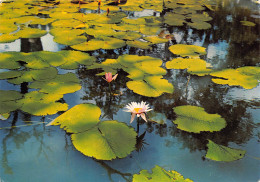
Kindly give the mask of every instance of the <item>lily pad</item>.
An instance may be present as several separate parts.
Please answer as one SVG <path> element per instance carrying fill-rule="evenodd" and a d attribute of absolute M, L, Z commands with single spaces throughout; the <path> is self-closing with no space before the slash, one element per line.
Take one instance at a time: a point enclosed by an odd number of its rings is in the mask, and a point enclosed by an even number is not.
<path fill-rule="evenodd" d="M 27 93 L 23 99 L 19 100 L 19 102 L 18 103 L 22 105 L 21 110 L 22 110 L 33 115 L 40 116 L 50 115 L 55 114 L 59 111 L 66 111 L 68 108 L 68 104 L 65 103 L 55 102 L 60 99 L 63 95 L 53 94 L 54 95 L 39 92 L 37 91 L 33 91 L 28 93 Z"/>
<path fill-rule="evenodd" d="M 204 108 L 196 106 L 187 105 L 185 106 L 180 106 L 173 108 L 175 113 L 177 114 L 177 119 L 173 121 L 176 125 L 177 123 L 177 128 L 189 132 L 199 133 L 203 131 L 208 131 L 212 132 L 215 131 L 219 131 L 225 127 L 226 127 L 226 121 L 220 115 L 216 114 L 208 114 L 208 113 L 204 111 Z"/>
<path fill-rule="evenodd" d="M 21 38 L 39 38 L 47 34 L 47 31 L 45 30 L 41 30 L 36 28 L 32 28 L 26 27 L 28 28 L 24 28 L 19 31 L 13 35 L 20 37 Z"/>
<path fill-rule="evenodd" d="M 212 70 L 207 68 L 208 67 L 211 65 L 206 62 L 207 61 L 198 58 L 196 59 L 188 59 L 180 58 L 176 58 L 172 60 L 167 62 L 166 64 L 166 68 L 169 69 L 187 69 L 188 72 L 192 74 L 195 74 L 199 76 L 203 76 L 212 72 Z"/>
<path fill-rule="evenodd" d="M 177 44 L 176 44 L 171 46 L 170 45 L 169 50 L 174 54 L 179 55 L 183 57 L 189 56 L 192 57 L 206 54 L 206 48 L 199 46 L 193 45 Z"/>
<path fill-rule="evenodd" d="M 209 143 L 207 145 L 208 149 L 207 151 L 206 158 L 216 161 L 220 161 L 229 162 L 241 159 L 242 158 L 243 158 L 246 152 L 245 150 L 236 149 L 227 147 L 222 145 L 219 145 L 210 140 L 209 139 Z"/>
<path fill-rule="evenodd" d="M 23 96 L 24 95 L 16 91 L 11 90 L 5 91 L 7 90 L 0 90 L 0 114 L 10 113 L 10 112 L 20 108 L 21 106 L 21 104 L 19 104 L 18 100 L 22 99 Z"/>
<path fill-rule="evenodd" d="M 11 34 L 8 33 L 0 35 L 0 43 L 9 43 L 13 42 L 18 39 L 19 39 L 19 36 L 18 36 L 14 34 Z"/>
<path fill-rule="evenodd" d="M 249 67 L 243 67 L 236 69 L 225 69 L 223 70 L 210 73 L 211 76 L 217 77 L 219 78 L 214 78 L 211 80 L 215 83 L 220 84 L 227 84 L 231 86 L 240 86 L 246 89 L 251 89 L 255 87 L 259 84 L 260 74 L 260 67 L 251 67 L 247 66 Z"/>
<path fill-rule="evenodd" d="M 54 78 L 53 79 L 34 81 L 31 85 L 30 83 L 29 88 L 41 89 L 40 90 L 40 92 L 58 94 L 62 95 L 63 94 L 72 93 L 77 91 L 81 89 L 80 81 L 74 73 L 68 73 L 63 75 L 58 75 Z"/>
<path fill-rule="evenodd" d="M 10 113 L 3 113 L 5 114 L 0 114 L 0 120 L 6 120 L 10 117 Z"/>
<path fill-rule="evenodd" d="M 167 118 L 165 114 L 156 112 L 148 112 L 147 114 L 149 121 L 151 121 L 155 122 L 159 124 L 163 124 L 166 123 Z"/>
<path fill-rule="evenodd" d="M 18 71 L 9 71 L 5 72 L 1 72 L 0 75 L 0 79 L 4 79 L 15 78 L 20 77 L 22 74 L 22 72 Z"/>
<path fill-rule="evenodd" d="M 60 44 L 67 45 L 72 46 L 70 45 L 75 45 L 85 42 L 87 39 L 87 37 L 83 35 L 79 36 L 80 35 L 72 35 L 68 34 L 66 35 L 62 34 L 62 36 L 58 35 L 60 36 L 56 36 L 54 37 L 54 41 Z"/>
<path fill-rule="evenodd" d="M 90 104 L 81 104 L 75 106 L 54 120 L 47 125 L 59 125 L 67 131 L 73 133 L 71 136 L 72 142 L 76 149 L 82 153 L 87 156 L 93 157 L 100 160 L 111 160 L 117 158 L 122 158 L 127 156 L 132 151 L 135 149 L 136 137 L 136 133 L 133 128 L 128 127 L 125 123 L 121 123 L 117 121 L 104 121 L 100 122 L 99 118 L 101 114 L 101 110 L 96 105 Z M 87 113 L 88 117 L 85 117 Z"/>
<path fill-rule="evenodd" d="M 164 93 L 173 93 L 174 88 L 172 84 L 167 81 L 169 80 L 163 79 L 162 80 L 162 76 L 148 76 L 143 79 L 145 80 L 136 80 L 127 82 L 126 84 L 129 89 L 138 94 L 141 95 L 149 97 L 157 97 L 163 94 Z"/>
<path fill-rule="evenodd" d="M 85 65 L 87 66 L 91 65 L 95 62 L 96 58 L 92 56 L 89 55 L 89 54 L 78 51 L 64 51 L 66 50 L 57 52 L 58 54 L 62 56 L 65 61 L 66 59 L 66 62 L 59 66 L 63 69 L 74 69 L 78 68 L 79 64 Z"/>
<path fill-rule="evenodd" d="M 144 170 L 140 171 L 140 174 L 134 174 L 133 177 L 133 182 L 160 182 L 158 181 L 165 182 L 193 182 L 193 181 L 187 178 L 185 180 L 184 178 L 181 174 L 176 171 L 172 170 L 173 171 L 168 171 L 161 167 L 156 165 L 152 170 L 152 173 L 148 172 L 150 171 Z"/>
<path fill-rule="evenodd" d="M 211 24 L 207 23 L 208 22 L 201 21 L 197 20 L 199 21 L 195 21 L 187 23 L 187 24 L 193 28 L 197 29 L 198 30 L 205 30 L 211 28 Z"/>
<path fill-rule="evenodd" d="M 3 69 L 17 69 L 21 67 L 21 65 L 18 61 L 22 60 L 23 57 L 20 52 L 3 52 L 5 53 L 0 53 L 0 68 Z"/>
<path fill-rule="evenodd" d="M 243 26 L 247 26 L 252 27 L 256 25 L 254 22 L 246 21 L 240 21 Z"/>
<path fill-rule="evenodd" d="M 143 39 L 148 41 L 152 43 L 153 44 L 165 43 L 169 41 L 169 39 L 161 38 L 157 36 L 147 36 L 149 37 L 144 37 Z"/>
<path fill-rule="evenodd" d="M 58 73 L 57 69 L 53 67 L 51 67 L 44 69 L 36 70 L 20 71 L 22 74 L 21 76 L 13 79 L 9 79 L 8 82 L 11 83 L 16 84 L 20 84 L 24 82 L 31 82 L 37 80 L 48 80 L 56 77 Z"/>

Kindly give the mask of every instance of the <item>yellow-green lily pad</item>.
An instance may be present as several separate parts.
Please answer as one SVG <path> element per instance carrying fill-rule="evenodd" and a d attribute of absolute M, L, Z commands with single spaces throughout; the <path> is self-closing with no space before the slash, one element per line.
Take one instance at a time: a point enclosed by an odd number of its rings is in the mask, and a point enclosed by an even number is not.
<path fill-rule="evenodd" d="M 199 133 L 203 131 L 208 131 L 212 132 L 215 131 L 219 131 L 225 127 L 226 127 L 226 122 L 224 118 L 217 114 L 208 114 L 202 107 L 187 105 L 183 106 L 180 106 L 173 108 L 175 113 L 177 114 L 177 119 L 172 122 L 176 124 L 177 124 L 177 128 L 188 132 Z"/>
<path fill-rule="evenodd" d="M 216 161 L 220 161 L 229 162 L 241 159 L 242 158 L 243 158 L 246 152 L 245 150 L 236 149 L 227 147 L 222 145 L 219 145 L 210 140 L 208 140 L 209 142 L 207 145 L 208 150 L 207 151 L 206 158 Z"/>

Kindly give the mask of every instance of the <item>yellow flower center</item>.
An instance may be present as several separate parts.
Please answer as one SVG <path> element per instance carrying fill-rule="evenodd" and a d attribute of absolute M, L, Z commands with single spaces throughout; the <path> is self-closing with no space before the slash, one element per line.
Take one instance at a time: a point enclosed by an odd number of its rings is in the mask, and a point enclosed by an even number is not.
<path fill-rule="evenodd" d="M 142 110 L 142 108 L 134 108 L 134 111 L 138 114 L 140 114 L 140 110 Z"/>

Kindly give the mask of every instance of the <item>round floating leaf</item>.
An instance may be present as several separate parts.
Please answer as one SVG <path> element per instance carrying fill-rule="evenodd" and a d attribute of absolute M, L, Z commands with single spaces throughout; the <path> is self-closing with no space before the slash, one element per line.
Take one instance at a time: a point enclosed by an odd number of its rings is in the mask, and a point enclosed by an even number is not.
<path fill-rule="evenodd" d="M 16 25 L 11 21 L 8 19 L 4 19 L 2 20 L 1 18 L 0 22 L 1 26 L 0 27 L 0 33 L 4 34 L 6 33 L 10 33 L 16 31 L 18 29 L 17 25 Z"/>
<path fill-rule="evenodd" d="M 2 113 L 4 114 L 0 114 L 0 120 L 7 120 L 9 118 L 10 114 L 11 113 Z"/>
<path fill-rule="evenodd" d="M 58 28 L 52 28 L 49 33 L 55 37 L 65 37 L 70 35 L 71 36 L 78 36 L 84 33 L 86 31 L 79 29 L 64 28 L 60 28 L 60 27 Z"/>
<path fill-rule="evenodd" d="M 1 72 L 0 75 L 0 79 L 4 79 L 15 78 L 20 77 L 22 74 L 22 72 L 18 71 L 9 71 L 5 72 Z"/>
<path fill-rule="evenodd" d="M 234 69 L 225 69 L 221 71 L 218 71 L 210 73 L 210 75 L 216 77 L 220 77 L 212 79 L 213 82 L 219 84 L 227 84 L 231 86 L 238 85 L 236 86 L 240 86 L 246 89 L 251 89 L 257 86 L 260 83 L 258 82 L 260 75 L 260 67 L 240 67 L 242 68 Z"/>
<path fill-rule="evenodd" d="M 31 85 L 30 83 L 29 88 L 41 89 L 40 91 L 45 93 L 49 93 L 62 94 L 72 93 L 81 89 L 80 81 L 74 73 L 66 73 L 68 74 L 61 75 L 57 75 L 55 78 L 46 80 L 34 81 Z"/>
<path fill-rule="evenodd" d="M 88 66 L 93 64 L 95 62 L 96 58 L 92 56 L 89 55 L 89 54 L 78 51 L 64 51 L 57 52 L 57 54 L 61 55 L 66 62 L 59 66 L 63 69 L 74 69 L 78 68 L 78 65 L 81 64 Z"/>
<path fill-rule="evenodd" d="M 56 52 L 42 51 L 37 51 L 39 52 L 35 52 L 31 53 L 38 59 L 36 60 L 41 60 L 45 61 L 51 65 L 56 67 L 66 63 L 67 61 L 63 56 L 58 53 L 60 52 Z"/>
<path fill-rule="evenodd" d="M 165 114 L 156 112 L 148 112 L 147 114 L 149 121 L 151 121 L 155 122 L 159 124 L 163 124 L 166 123 L 167 118 Z"/>
<path fill-rule="evenodd" d="M 67 35 L 63 34 L 61 35 L 57 35 L 54 37 L 54 41 L 60 44 L 67 45 L 76 45 L 86 41 L 87 39 L 84 35 L 80 36 L 76 35 L 65 34 Z"/>
<path fill-rule="evenodd" d="M 20 55 L 24 57 L 20 60 L 27 63 L 23 65 L 27 67 L 27 68 L 36 69 L 42 69 L 47 68 L 51 66 L 48 62 L 46 62 L 42 59 L 40 59 L 37 57 L 37 53 L 33 52 L 29 53 L 20 53 L 22 54 Z"/>
<path fill-rule="evenodd" d="M 128 127 L 125 123 L 121 123 L 117 121 L 107 121 L 99 122 L 99 118 L 101 114 L 100 108 L 95 105 L 91 104 L 81 104 L 75 106 L 66 112 L 61 115 L 50 123 L 47 125 L 60 125 L 60 127 L 65 129 L 68 132 L 75 133 L 71 135 L 72 142 L 76 149 L 83 153 L 85 155 L 101 160 L 111 160 L 117 158 L 122 158 L 127 156 L 132 151 L 135 149 L 136 139 L 136 133 L 133 128 Z"/>
<path fill-rule="evenodd" d="M 206 61 L 201 59 L 188 59 L 180 58 L 176 58 L 172 60 L 167 62 L 166 64 L 166 68 L 169 69 L 187 69 L 188 72 L 192 74 L 195 74 L 199 76 L 205 76 L 203 75 L 208 74 L 213 70 L 207 68 L 208 65 Z"/>
<path fill-rule="evenodd" d="M 152 43 L 153 44 L 165 43 L 169 41 L 169 39 L 161 38 L 157 36 L 150 36 L 148 37 L 144 37 L 144 40 L 146 40 Z"/>
<path fill-rule="evenodd" d="M 0 68 L 3 69 L 17 69 L 21 67 L 21 66 L 18 61 L 22 60 L 23 57 L 20 52 L 3 52 L 5 53 L 0 53 Z"/>
<path fill-rule="evenodd" d="M 126 45 L 125 42 L 125 41 L 115 38 L 104 38 L 104 44 L 102 48 L 103 49 L 115 49 L 120 48 Z"/>
<path fill-rule="evenodd" d="M 206 48 L 200 46 L 192 45 L 176 44 L 171 46 L 170 45 L 169 50 L 174 54 L 179 55 L 183 57 L 189 56 L 191 57 L 195 56 L 202 55 L 206 54 Z"/>
<path fill-rule="evenodd" d="M 14 34 L 7 34 L 9 33 L 0 35 L 0 43 L 9 43 L 13 42 L 18 39 L 19 39 L 19 36 L 18 36 Z"/>
<path fill-rule="evenodd" d="M 21 92 L 10 90 L 0 90 L 0 97 L 1 95 L 0 100 L 0 102 L 7 101 L 13 101 L 21 99 L 23 96 L 23 94 L 19 93 Z"/>
<path fill-rule="evenodd" d="M 100 49 L 103 47 L 104 43 L 102 40 L 94 39 L 89 40 L 91 41 L 83 42 L 83 43 L 71 46 L 71 48 L 82 51 L 92 51 Z"/>
<path fill-rule="evenodd" d="M 212 20 L 212 16 L 211 18 L 205 11 L 203 14 L 192 14 L 188 15 L 188 18 L 192 18 L 190 19 L 194 22 L 201 21 L 211 21 Z"/>
<path fill-rule="evenodd" d="M 129 31 L 134 32 L 132 31 L 136 32 L 140 30 L 139 29 L 140 27 L 138 25 L 126 24 L 122 23 L 120 24 L 116 24 L 111 27 L 115 30 L 124 31 Z"/>
<path fill-rule="evenodd" d="M 42 30 L 35 28 L 30 28 L 26 27 L 28 28 L 24 28 L 19 31 L 13 35 L 20 37 L 21 38 L 39 38 L 47 34 L 47 31 L 46 30 Z"/>
<path fill-rule="evenodd" d="M 194 28 L 198 30 L 205 30 L 211 28 L 211 24 L 210 24 L 206 22 L 197 20 L 198 21 L 193 21 L 192 23 L 188 22 L 190 23 L 186 23 L 193 28 Z"/>
<path fill-rule="evenodd" d="M 136 32 L 117 32 L 117 34 L 113 35 L 115 37 L 120 39 L 129 40 L 135 40 L 141 38 L 142 35 Z"/>
<path fill-rule="evenodd" d="M 85 155 L 101 160 L 111 160 L 117 158 L 124 158 L 129 154 L 135 149 L 136 139 L 136 133 L 133 128 L 128 127 L 125 123 L 121 123 L 116 121 L 103 121 L 97 126 L 85 132 L 77 134 L 72 134 L 72 142 L 77 150 L 81 151 Z"/>
<path fill-rule="evenodd" d="M 226 121 L 220 115 L 216 114 L 209 114 L 205 112 L 204 108 L 196 106 L 187 105 L 185 106 L 179 106 L 174 108 L 174 111 L 177 115 L 177 120 L 173 121 L 176 125 L 177 123 L 177 128 L 189 132 L 199 133 L 203 131 L 208 131 L 212 132 L 215 131 L 219 131 L 225 127 L 226 125 Z"/>
<path fill-rule="evenodd" d="M 210 140 L 209 139 L 209 143 L 207 145 L 208 148 L 207 153 L 205 157 L 212 160 L 219 161 L 231 162 L 232 161 L 238 160 L 244 157 L 244 156 L 246 152 L 245 150 L 241 150 L 227 147 L 225 146 L 219 145 Z"/>
<path fill-rule="evenodd" d="M 19 71 L 23 74 L 21 76 L 13 79 L 8 80 L 9 83 L 18 84 L 20 84 L 24 82 L 31 82 L 37 80 L 48 80 L 56 77 L 58 73 L 57 69 L 52 67 L 49 67 L 49 68 L 38 70 L 33 70 L 23 71 Z"/>
<path fill-rule="evenodd" d="M 140 174 L 134 174 L 133 177 L 133 182 L 170 182 L 193 182 L 193 181 L 187 178 L 188 179 L 184 179 L 184 178 L 181 174 L 176 171 L 172 170 L 173 171 L 168 171 L 159 166 L 156 165 L 152 170 L 152 173 L 149 173 L 149 171 L 145 170 L 140 171 Z"/>
<path fill-rule="evenodd" d="M 78 20 L 72 19 L 64 19 L 62 20 L 58 20 L 53 22 L 52 25 L 54 27 L 67 28 L 65 27 L 71 28 L 75 27 L 81 24 L 82 22 Z"/>
<path fill-rule="evenodd" d="M 243 26 L 252 26 L 250 27 L 257 25 L 255 23 L 248 21 L 240 21 Z"/>
<path fill-rule="evenodd" d="M 183 15 L 178 14 L 174 13 L 172 13 L 168 12 L 164 17 L 165 20 L 163 21 L 167 24 L 173 26 L 183 26 L 186 21 L 185 20 L 185 16 Z"/>
<path fill-rule="evenodd" d="M 25 93 L 25 98 L 19 100 L 19 103 L 22 104 L 21 110 L 22 110 L 33 115 L 40 116 L 56 114 L 59 111 L 65 111 L 68 109 L 68 105 L 66 103 L 54 102 L 62 97 L 62 95 L 55 94 L 53 95 L 44 93 L 36 92 L 38 91 L 34 91 L 26 94 Z"/>
<path fill-rule="evenodd" d="M 126 84 L 129 89 L 138 94 L 149 97 L 157 97 L 161 95 L 165 92 L 166 93 L 173 93 L 174 87 L 173 89 L 173 85 L 168 82 L 168 80 L 164 79 L 162 79 L 162 76 L 149 76 L 145 77 L 145 80 L 141 80 L 135 81 L 137 80 L 127 82 Z"/>
<path fill-rule="evenodd" d="M 101 115 L 101 111 L 100 108 L 95 105 L 91 104 L 79 104 L 70 109 L 69 110 L 58 117 L 50 123 L 47 125 L 60 125 L 60 128 L 62 128 L 68 132 L 75 133 L 77 133 L 85 131 L 92 129 L 98 124 L 100 115 Z"/>
<path fill-rule="evenodd" d="M 144 34 L 145 35 L 155 35 L 159 33 L 161 29 L 159 26 L 154 26 L 140 25 L 140 33 Z"/>
<path fill-rule="evenodd" d="M 24 95 L 16 91 L 10 90 L 6 91 L 4 90 L 0 90 L 0 114 L 3 114 L 8 113 L 15 110 L 20 108 L 22 106 L 17 101 L 21 99 L 23 96 Z"/>

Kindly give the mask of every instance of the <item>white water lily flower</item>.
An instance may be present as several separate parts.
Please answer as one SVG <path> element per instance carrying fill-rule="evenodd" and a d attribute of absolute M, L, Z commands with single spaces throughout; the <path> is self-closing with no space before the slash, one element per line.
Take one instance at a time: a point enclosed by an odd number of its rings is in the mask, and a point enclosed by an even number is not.
<path fill-rule="evenodd" d="M 141 103 L 133 102 L 129 103 L 125 108 L 126 108 L 125 112 L 130 112 L 132 113 L 130 123 L 132 123 L 136 115 L 138 116 L 136 117 L 140 117 L 140 116 L 147 122 L 146 118 L 145 113 L 152 110 L 153 109 L 149 109 L 149 104 L 145 104 L 147 103 L 142 101 Z"/>

